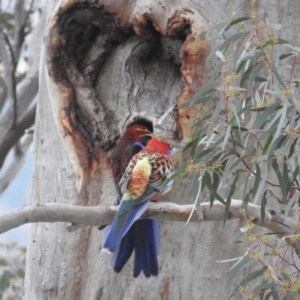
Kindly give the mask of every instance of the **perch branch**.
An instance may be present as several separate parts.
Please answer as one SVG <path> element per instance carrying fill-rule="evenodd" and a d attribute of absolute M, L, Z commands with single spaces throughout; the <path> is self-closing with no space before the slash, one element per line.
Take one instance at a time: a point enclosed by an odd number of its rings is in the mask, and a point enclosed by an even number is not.
<path fill-rule="evenodd" d="M 4 213 L 0 215 L 0 234 L 24 224 L 42 222 L 64 222 L 89 226 L 101 226 L 110 224 L 118 208 L 117 206 L 103 207 L 105 206 L 90 207 L 86 207 L 67 204 L 49 203 L 50 204 L 30 206 Z M 247 218 L 251 217 L 256 225 L 264 227 L 274 232 L 278 233 L 278 236 L 282 237 L 287 235 L 294 234 L 297 224 L 297 220 L 296 216 L 285 217 L 281 212 L 270 211 L 266 211 L 265 218 L 265 222 L 262 222 L 261 215 L 261 208 L 260 206 L 249 203 L 244 211 Z M 150 203 L 146 211 L 141 218 L 150 218 L 167 221 L 177 221 L 186 222 L 190 214 L 193 209 L 193 205 L 179 205 L 172 203 Z M 224 205 L 216 201 L 210 210 L 210 202 L 201 203 L 203 211 L 204 221 L 222 221 L 224 213 Z M 229 215 L 229 219 L 243 219 L 244 216 L 240 209 L 244 203 L 240 200 L 232 200 Z M 193 212 L 190 222 L 198 222 L 202 221 L 196 212 Z"/>

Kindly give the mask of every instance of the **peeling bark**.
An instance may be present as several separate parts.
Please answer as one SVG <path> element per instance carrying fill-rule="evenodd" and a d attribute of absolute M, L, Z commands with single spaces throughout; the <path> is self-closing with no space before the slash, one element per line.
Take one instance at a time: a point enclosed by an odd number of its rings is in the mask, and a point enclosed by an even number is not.
<path fill-rule="evenodd" d="M 98 3 L 78 2 L 65 2 L 51 19 L 46 45 L 50 78 L 57 90 L 56 99 L 51 98 L 55 119 L 61 130 L 72 162 L 79 179 L 77 185 L 80 190 L 83 178 L 92 176 L 99 163 L 102 151 L 110 151 L 119 135 L 118 126 L 120 115 L 117 110 L 121 109 L 130 114 L 125 118 L 129 120 L 131 112 L 138 113 L 147 109 L 156 118 L 162 115 L 170 106 L 185 103 L 203 84 L 203 72 L 209 44 L 198 37 L 199 33 L 207 28 L 206 22 L 197 12 L 190 9 L 176 10 L 172 12 L 164 28 L 150 12 L 139 13 L 126 20 L 119 17 L 120 12 L 115 7 Z M 174 127 L 168 129 L 173 132 L 173 136 L 180 139 L 191 136 L 193 108 L 179 110 L 178 119 L 174 113 Z M 126 94 L 111 89 L 116 78 L 119 86 L 127 89 Z M 114 94 L 115 98 L 107 102 L 107 93 Z M 156 97 L 161 99 L 159 107 L 153 105 Z M 119 74 L 108 74 L 113 70 L 122 72 L 121 79 Z M 122 61 L 117 59 L 122 56 Z"/>

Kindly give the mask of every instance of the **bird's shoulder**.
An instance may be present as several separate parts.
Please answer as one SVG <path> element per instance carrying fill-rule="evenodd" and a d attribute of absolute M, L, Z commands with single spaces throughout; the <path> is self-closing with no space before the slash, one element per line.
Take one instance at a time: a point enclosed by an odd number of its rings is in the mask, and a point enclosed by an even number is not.
<path fill-rule="evenodd" d="M 149 155 L 143 150 L 133 156 L 128 165 L 121 179 L 120 184 L 126 180 L 126 179 L 131 177 L 132 173 L 134 170 L 143 166 L 150 165 L 148 161 L 149 157 Z"/>

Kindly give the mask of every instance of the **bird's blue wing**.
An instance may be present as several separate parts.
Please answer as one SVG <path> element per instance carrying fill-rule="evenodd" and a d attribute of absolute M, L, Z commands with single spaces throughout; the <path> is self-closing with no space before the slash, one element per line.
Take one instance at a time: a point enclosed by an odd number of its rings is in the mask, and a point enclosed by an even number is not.
<path fill-rule="evenodd" d="M 137 220 L 122 239 L 114 254 L 110 263 L 111 267 L 117 272 L 120 272 L 130 257 L 134 249 L 135 254 L 134 263 L 134 272 L 133 274 L 135 278 L 139 276 L 142 271 L 146 277 L 154 276 L 158 276 L 158 264 L 159 246 L 160 240 L 158 222 L 155 220 Z"/>
<path fill-rule="evenodd" d="M 139 205 L 134 205 L 132 200 L 124 200 L 126 201 L 121 201 L 119 209 L 114 219 L 112 224 L 108 227 L 105 233 L 106 239 L 103 248 L 104 251 L 115 252 L 120 243 L 122 238 L 127 232 L 135 221 L 140 218 L 140 217 L 146 209 L 147 205 L 149 201 L 147 201 Z"/>

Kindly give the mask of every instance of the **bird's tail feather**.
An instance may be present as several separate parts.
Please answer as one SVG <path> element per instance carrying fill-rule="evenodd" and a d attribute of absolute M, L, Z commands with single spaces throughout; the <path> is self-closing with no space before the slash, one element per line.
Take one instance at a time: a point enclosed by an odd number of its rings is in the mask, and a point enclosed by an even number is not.
<path fill-rule="evenodd" d="M 134 277 L 138 277 L 141 271 L 143 271 L 146 277 L 150 277 L 151 275 L 158 276 L 158 262 L 157 257 L 159 253 L 159 235 L 158 222 L 155 220 L 140 220 L 134 223 L 137 225 L 132 227 L 130 232 L 132 237 L 135 252 L 134 273 Z"/>
<path fill-rule="evenodd" d="M 104 234 L 106 238 L 103 248 L 104 251 L 115 252 L 120 243 L 122 238 L 127 232 L 135 221 L 141 216 L 146 209 L 147 205 L 149 201 L 145 201 L 145 202 L 139 205 L 133 204 L 133 200 L 125 200 L 121 201 L 119 209 L 115 218 L 114 219 L 113 223 L 109 226 Z"/>
<path fill-rule="evenodd" d="M 152 275 L 157 276 L 158 274 L 158 266 L 157 257 L 159 254 L 159 248 L 160 238 L 158 224 L 157 220 L 136 220 L 126 234 L 124 235 L 111 260 L 110 265 L 114 270 L 119 273 L 123 268 L 126 263 L 130 257 L 134 248 L 135 252 L 134 273 L 134 277 L 138 277 L 142 270 L 147 278 Z M 107 228 L 105 232 L 106 238 L 108 233 L 108 232 Z M 118 205 L 120 202 L 120 198 L 118 198 L 117 203 Z"/>
<path fill-rule="evenodd" d="M 115 272 L 119 273 L 123 268 L 126 263 L 130 257 L 133 251 L 134 246 L 133 241 L 133 240 L 130 233 L 131 228 L 124 236 L 121 241 L 121 242 L 114 253 L 110 263 L 110 265 L 114 270 Z"/>
<path fill-rule="evenodd" d="M 138 277 L 142 270 L 147 278 L 151 276 L 151 275 L 156 276 L 158 275 L 158 264 L 157 257 L 159 253 L 159 244 L 160 240 L 158 224 L 157 220 L 137 220 L 123 237 L 112 258 L 110 265 L 114 270 L 119 273 L 123 268 L 126 263 L 130 257 L 134 249 L 135 253 L 134 268 L 134 277 Z"/>

